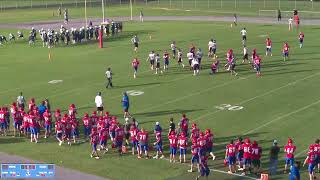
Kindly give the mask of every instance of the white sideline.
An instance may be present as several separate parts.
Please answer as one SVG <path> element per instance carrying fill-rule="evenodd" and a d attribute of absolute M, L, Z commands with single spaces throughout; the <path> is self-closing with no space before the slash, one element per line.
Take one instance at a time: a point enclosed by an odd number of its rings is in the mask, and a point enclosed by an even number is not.
<path fill-rule="evenodd" d="M 212 171 L 225 174 L 233 176 L 236 176 L 246 178 L 256 180 L 260 180 L 256 178 L 255 178 L 245 175 L 236 174 L 236 173 L 231 174 L 227 172 L 224 171 L 211 168 L 210 167 L 210 171 Z M 169 159 L 167 158 L 163 158 L 163 160 L 169 161 Z M 189 164 L 183 163 L 185 164 L 180 164 L 182 165 L 189 166 Z M 179 164 L 181 163 L 177 163 L 175 164 Z"/>

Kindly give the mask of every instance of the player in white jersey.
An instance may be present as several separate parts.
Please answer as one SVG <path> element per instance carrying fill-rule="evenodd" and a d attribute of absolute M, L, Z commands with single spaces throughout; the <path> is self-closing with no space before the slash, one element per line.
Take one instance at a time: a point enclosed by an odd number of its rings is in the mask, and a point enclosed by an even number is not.
<path fill-rule="evenodd" d="M 173 41 L 170 46 L 170 47 L 172 51 L 173 57 L 175 60 L 176 54 L 176 45 L 175 41 Z"/>
<path fill-rule="evenodd" d="M 154 51 L 151 51 L 147 59 L 147 61 L 151 62 L 150 63 L 150 67 L 152 71 L 154 68 L 155 59 L 155 55 Z"/>
<path fill-rule="evenodd" d="M 191 65 L 193 69 L 194 74 L 193 72 L 193 74 L 194 76 L 199 75 L 199 71 L 200 67 L 198 60 L 195 58 L 193 58 Z"/>
<path fill-rule="evenodd" d="M 158 72 L 160 69 L 160 63 L 161 59 L 159 54 L 158 53 L 155 57 L 155 62 L 156 66 L 155 70 L 156 70 L 155 74 L 158 74 Z"/>
<path fill-rule="evenodd" d="M 192 61 L 194 58 L 194 56 L 192 52 L 188 52 L 187 55 L 188 61 L 190 66 L 190 70 L 192 68 L 191 63 L 192 65 Z"/>
<path fill-rule="evenodd" d="M 179 47 L 178 52 L 178 64 L 180 67 L 181 65 L 183 69 L 185 65 L 183 63 L 183 59 L 182 58 L 183 54 L 181 49 Z"/>

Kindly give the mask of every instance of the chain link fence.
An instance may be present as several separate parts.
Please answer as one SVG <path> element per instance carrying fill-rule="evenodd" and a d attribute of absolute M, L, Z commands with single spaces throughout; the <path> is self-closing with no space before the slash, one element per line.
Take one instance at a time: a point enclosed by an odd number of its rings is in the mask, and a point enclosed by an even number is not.
<path fill-rule="evenodd" d="M 300 15 L 306 18 L 320 18 L 320 0 L 132 0 L 134 6 L 145 9 L 150 8 L 166 10 L 197 11 L 202 11 L 229 15 L 235 13 L 239 15 L 275 16 L 279 8 L 283 13 L 283 17 L 288 17 L 292 15 L 292 9 L 298 9 Z M 65 8 L 63 7 L 73 8 L 84 7 L 85 0 L 0 0 L 0 7 L 1 11 L 11 9 L 36 8 L 54 8 L 58 7 Z M 105 6 L 116 5 L 123 5 L 127 6 L 131 0 L 90 0 L 86 0 L 87 7 L 101 7 L 102 1 L 104 1 Z"/>

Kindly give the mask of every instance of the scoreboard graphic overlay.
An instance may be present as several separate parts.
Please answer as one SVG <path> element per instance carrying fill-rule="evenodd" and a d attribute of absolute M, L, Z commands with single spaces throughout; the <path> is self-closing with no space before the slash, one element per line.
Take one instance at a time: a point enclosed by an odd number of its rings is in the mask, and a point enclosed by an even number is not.
<path fill-rule="evenodd" d="M 53 178 L 55 175 L 55 165 L 53 164 L 7 164 L 3 163 L 5 164 L 1 164 L 1 171 L 0 178 L 10 179 L 11 178 L 16 178 L 14 179 L 21 178 Z"/>

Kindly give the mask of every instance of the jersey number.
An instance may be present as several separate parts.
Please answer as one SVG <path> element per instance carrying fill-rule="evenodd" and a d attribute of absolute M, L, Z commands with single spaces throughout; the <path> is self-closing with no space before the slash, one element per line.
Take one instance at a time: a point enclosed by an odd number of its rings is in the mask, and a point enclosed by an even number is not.
<path fill-rule="evenodd" d="M 126 92 L 128 93 L 128 94 L 132 96 L 138 96 L 143 94 L 145 93 L 141 91 L 131 90 Z"/>
<path fill-rule="evenodd" d="M 241 106 L 234 106 L 230 104 L 221 104 L 220 106 L 216 106 L 217 109 L 222 110 L 236 111 L 241 110 L 245 107 Z"/>

